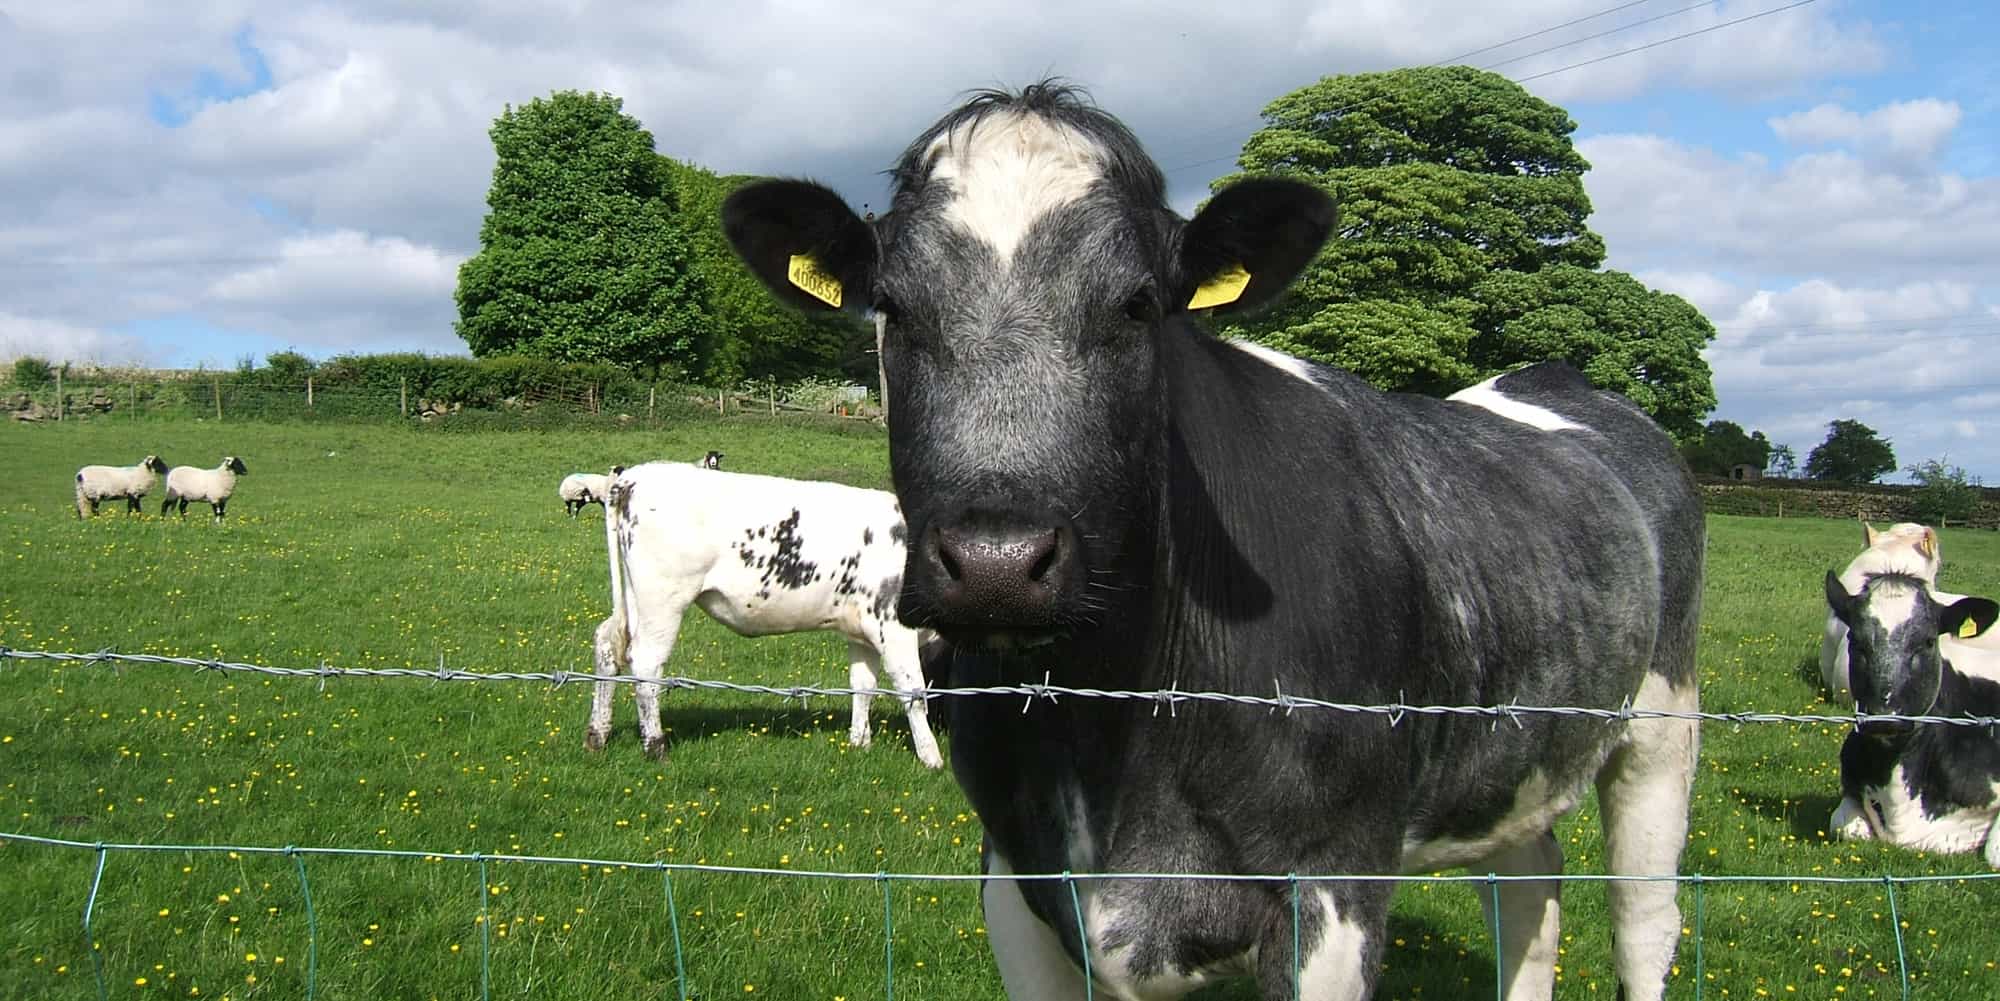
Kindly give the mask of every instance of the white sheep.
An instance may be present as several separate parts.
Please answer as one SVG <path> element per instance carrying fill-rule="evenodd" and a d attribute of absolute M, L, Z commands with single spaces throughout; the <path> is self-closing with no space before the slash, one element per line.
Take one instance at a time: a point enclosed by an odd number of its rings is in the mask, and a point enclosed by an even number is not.
<path fill-rule="evenodd" d="M 588 504 L 603 504 L 610 479 L 623 471 L 624 466 L 612 466 L 610 475 L 594 473 L 573 473 L 566 476 L 559 485 L 558 494 L 564 503 L 569 516 L 573 518 Z"/>
<path fill-rule="evenodd" d="M 95 515 L 100 501 L 124 498 L 128 504 L 128 514 L 141 511 L 141 499 L 155 486 L 156 474 L 167 472 L 168 468 L 157 455 L 148 455 L 138 465 L 121 467 L 100 465 L 91 465 L 80 468 L 75 475 L 76 508 L 79 519 Z"/>
<path fill-rule="evenodd" d="M 191 500 L 210 504 L 216 523 L 221 523 L 227 503 L 233 493 L 238 475 L 247 475 L 247 468 L 241 460 L 234 456 L 225 456 L 219 466 L 213 469 L 201 469 L 189 466 L 174 467 L 167 475 L 165 495 L 160 512 L 163 516 L 178 503 L 178 514 L 184 515 Z"/>

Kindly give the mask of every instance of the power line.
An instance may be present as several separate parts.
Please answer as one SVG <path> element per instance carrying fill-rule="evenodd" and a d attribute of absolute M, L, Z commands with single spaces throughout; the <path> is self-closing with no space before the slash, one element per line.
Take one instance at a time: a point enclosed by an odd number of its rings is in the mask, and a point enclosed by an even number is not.
<path fill-rule="evenodd" d="M 1690 31 L 1539 73 L 1509 79 L 1516 83 L 1525 83 L 1629 55 L 1674 42 L 1694 37 L 1808 5 L 1818 0 L 1794 0 L 1794 2 L 1702 28 Z M 1170 174 L 1197 167 L 1235 159 L 1239 153 L 1184 164 L 1166 169 L 1163 173 Z M 1356 109 L 1360 104 L 1355 104 L 1333 110 L 1330 114 L 1339 114 Z M 1673 13 L 1682 13 L 1707 4 L 1696 4 Z M 1567 46 L 1555 46 L 1547 52 Z M 1632 26 L 1650 22 L 1641 21 Z"/>
<path fill-rule="evenodd" d="M 1702 0 L 1691 5 L 1568 41 L 1480 67 L 1485 70 L 1491 71 L 1499 67 L 1619 33 L 1715 4 L 1720 0 Z"/>
<path fill-rule="evenodd" d="M 1460 54 L 1424 64 L 1428 67 L 1437 67 L 1460 63 L 1472 57 L 1509 46 L 1628 9 L 1653 2 L 1653 0 L 1629 0 L 1624 3 L 1531 32 L 1513 37 Z M 1202 139 L 1236 129 L 1243 124 L 1254 124 L 1258 119 L 1249 119 L 1205 130 L 1190 137 L 1190 141 Z M 1334 110 L 1332 114 L 1338 114 L 1360 106 L 1356 104 Z M 1193 151 L 1193 144 L 1181 146 L 1182 151 Z M 1716 2 L 1718 0 L 1705 0 L 1696 7 Z"/>
<path fill-rule="evenodd" d="M 1694 37 L 1812 4 L 1818 0 L 1796 0 L 1792 3 L 1659 40 L 1543 72 L 1513 79 L 1517 83 L 1524 83 L 1639 52 L 1684 39 Z"/>

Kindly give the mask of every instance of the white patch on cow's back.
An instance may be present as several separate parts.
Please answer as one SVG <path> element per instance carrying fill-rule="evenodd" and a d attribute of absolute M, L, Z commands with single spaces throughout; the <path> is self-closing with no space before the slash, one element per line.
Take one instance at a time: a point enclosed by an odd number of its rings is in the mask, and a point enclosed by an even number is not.
<path fill-rule="evenodd" d="M 1446 399 L 1481 407 L 1507 419 L 1545 431 L 1582 430 L 1583 426 L 1575 423 L 1541 406 L 1514 399 L 1500 392 L 1495 385 L 1500 376 L 1496 376 L 1452 394 Z"/>
<path fill-rule="evenodd" d="M 935 139 L 927 152 L 936 154 L 930 177 L 950 181 L 954 195 L 946 209 L 947 216 L 990 244 L 1003 262 L 1008 261 L 1033 224 L 1051 210 L 1078 200 L 1102 177 L 1106 152 L 1089 137 L 1033 113 L 999 113 L 949 131 Z"/>
<path fill-rule="evenodd" d="M 1314 378 L 1310 365 L 1303 360 L 1257 343 L 1241 339 L 1228 339 L 1225 343 L 1255 357 L 1277 369 L 1316 387 L 1320 387 L 1320 383 Z"/>

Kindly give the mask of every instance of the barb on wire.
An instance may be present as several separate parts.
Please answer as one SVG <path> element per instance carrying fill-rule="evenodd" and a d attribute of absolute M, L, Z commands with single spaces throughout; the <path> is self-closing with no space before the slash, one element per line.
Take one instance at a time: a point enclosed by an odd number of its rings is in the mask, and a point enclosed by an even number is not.
<path fill-rule="evenodd" d="M 2000 717 L 1975 715 L 1945 716 L 1922 714 L 1731 712 L 1639 708 L 1628 698 L 1617 707 L 1498 705 L 1410 705 L 1401 701 L 1385 704 L 1352 703 L 1288 694 L 1277 687 L 1275 697 L 1210 691 L 1098 689 L 1060 686 L 1046 672 L 1042 683 L 956 687 L 924 687 L 906 691 L 879 687 L 772 686 L 679 676 L 642 679 L 631 675 L 591 676 L 595 681 L 622 684 L 652 684 L 668 691 L 690 689 L 776 697 L 783 700 L 863 695 L 923 699 L 1008 696 L 1023 698 L 1024 714 L 1038 698 L 1054 702 L 1063 697 L 1149 702 L 1172 709 L 1180 703 L 1217 703 L 1292 712 L 1303 709 L 1384 717 L 1393 727 L 1407 716 L 1479 718 L 1497 724 L 1504 719 L 1524 728 L 1523 716 L 1578 717 L 1621 723 L 1656 718 L 1735 724 L 1823 724 L 1848 726 L 1881 721 L 2000 728 Z M 330 677 L 426 679 L 435 682 L 557 682 L 564 677 L 582 677 L 574 672 L 477 671 L 440 668 L 338 668 L 323 664 L 309 668 L 292 668 L 153 654 L 81 653 L 9 649 L 5 655 L 12 660 L 85 664 L 145 664 L 185 666 L 207 671 L 251 673 L 268 676 L 317 678 L 322 685 Z"/>

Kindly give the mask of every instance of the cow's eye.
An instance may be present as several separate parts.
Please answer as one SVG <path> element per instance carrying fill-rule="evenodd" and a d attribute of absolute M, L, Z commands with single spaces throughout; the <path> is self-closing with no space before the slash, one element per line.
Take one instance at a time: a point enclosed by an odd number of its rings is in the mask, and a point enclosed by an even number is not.
<path fill-rule="evenodd" d="M 1158 298 L 1153 284 L 1149 279 L 1132 292 L 1126 299 L 1121 309 L 1127 318 L 1136 322 L 1151 322 L 1159 318 Z"/>

